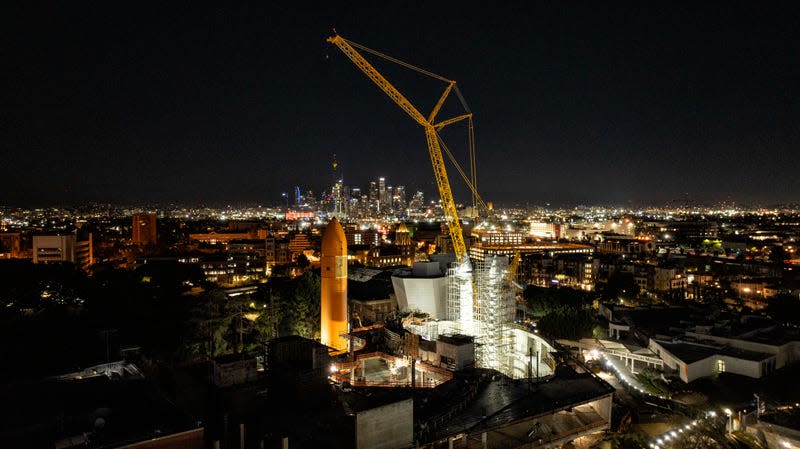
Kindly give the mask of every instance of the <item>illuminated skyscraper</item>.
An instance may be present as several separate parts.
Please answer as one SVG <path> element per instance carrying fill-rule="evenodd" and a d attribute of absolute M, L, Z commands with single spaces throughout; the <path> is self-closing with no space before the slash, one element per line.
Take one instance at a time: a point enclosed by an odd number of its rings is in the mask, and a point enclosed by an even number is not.
<path fill-rule="evenodd" d="M 403 211 L 406 207 L 407 203 L 405 190 L 404 186 L 401 185 L 396 187 L 394 191 L 393 202 L 393 208 L 397 211 Z"/>
<path fill-rule="evenodd" d="M 386 182 L 384 177 L 380 177 L 378 182 L 379 194 L 378 198 L 380 206 L 379 205 L 379 210 L 382 211 L 386 208 L 387 201 L 386 200 L 386 193 L 387 191 L 386 186 Z"/>
<path fill-rule="evenodd" d="M 369 190 L 369 208 L 374 211 L 380 211 L 380 194 L 379 190 L 378 183 L 371 180 Z"/>
<path fill-rule="evenodd" d="M 339 217 L 343 216 L 344 211 L 343 200 L 343 189 L 342 180 L 338 180 L 333 186 L 332 190 L 333 212 L 335 216 Z"/>
<path fill-rule="evenodd" d="M 425 205 L 424 195 L 422 191 L 417 191 L 413 196 L 412 200 L 409 203 L 409 208 L 416 211 L 421 210 Z"/>

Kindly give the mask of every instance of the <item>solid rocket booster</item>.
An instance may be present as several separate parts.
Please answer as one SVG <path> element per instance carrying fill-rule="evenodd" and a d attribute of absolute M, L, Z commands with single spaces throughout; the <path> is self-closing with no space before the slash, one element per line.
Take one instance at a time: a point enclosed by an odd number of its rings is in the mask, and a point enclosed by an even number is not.
<path fill-rule="evenodd" d="M 321 343 L 339 350 L 346 350 L 348 345 L 348 339 L 340 335 L 348 333 L 347 300 L 347 243 L 343 228 L 337 219 L 333 218 L 325 229 L 322 237 L 321 260 L 321 305 L 320 309 L 321 325 Z"/>

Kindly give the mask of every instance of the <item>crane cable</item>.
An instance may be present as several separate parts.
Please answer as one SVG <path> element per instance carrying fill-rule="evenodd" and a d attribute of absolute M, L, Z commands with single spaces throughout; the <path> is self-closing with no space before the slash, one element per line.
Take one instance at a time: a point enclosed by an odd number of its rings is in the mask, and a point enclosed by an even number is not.
<path fill-rule="evenodd" d="M 437 132 L 436 134 L 441 146 L 445 151 L 449 159 L 469 188 L 473 197 L 473 206 L 476 199 L 485 210 L 487 206 L 477 191 L 476 180 L 476 163 L 474 134 L 472 120 L 470 116 L 468 126 L 468 140 L 471 175 L 468 179 L 462 168 Z M 371 54 L 402 66 L 422 74 L 439 80 L 444 82 L 453 84 L 453 88 L 462 106 L 467 113 L 472 113 L 463 95 L 455 82 L 442 76 L 405 62 L 352 41 L 342 38 L 346 42 L 352 46 Z"/>
<path fill-rule="evenodd" d="M 456 169 L 462 178 L 469 189 L 474 194 L 480 205 L 486 209 L 487 207 L 485 203 L 478 193 L 475 187 L 466 174 L 463 170 L 459 163 L 456 161 L 454 156 L 443 140 L 437 132 L 436 134 L 439 141 L 440 146 L 444 151 L 450 161 Z"/>
<path fill-rule="evenodd" d="M 440 80 L 449 83 L 453 82 L 453 81 L 434 73 L 405 62 L 359 44 L 349 40 L 341 38 L 346 42 L 352 46 L 374 55 L 390 61 L 420 73 Z"/>
<path fill-rule="evenodd" d="M 454 83 L 453 87 L 462 106 L 467 113 L 471 113 L 465 99 L 460 91 L 454 81 L 434 73 L 385 54 L 349 40 L 341 38 L 346 42 L 352 46 L 374 55 L 415 71 L 422 74 L 439 80 L 448 83 Z"/>

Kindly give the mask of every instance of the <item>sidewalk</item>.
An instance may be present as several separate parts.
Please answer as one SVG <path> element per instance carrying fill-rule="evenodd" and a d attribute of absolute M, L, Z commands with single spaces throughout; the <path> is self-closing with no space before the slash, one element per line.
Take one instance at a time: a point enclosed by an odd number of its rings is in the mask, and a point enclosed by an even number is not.
<path fill-rule="evenodd" d="M 648 395 L 665 399 L 664 397 L 651 394 L 645 387 L 629 370 L 622 361 L 618 360 L 612 356 L 604 355 L 604 363 L 628 389 L 633 390 L 642 394 Z"/>

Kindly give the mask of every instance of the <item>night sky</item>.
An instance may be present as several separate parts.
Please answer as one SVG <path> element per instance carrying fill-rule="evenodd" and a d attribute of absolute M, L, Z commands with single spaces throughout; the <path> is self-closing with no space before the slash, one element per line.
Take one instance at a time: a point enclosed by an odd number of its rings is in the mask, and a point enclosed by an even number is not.
<path fill-rule="evenodd" d="M 344 37 L 457 81 L 475 117 L 480 190 L 484 199 L 500 204 L 683 204 L 687 193 L 691 202 L 710 204 L 728 200 L 740 204 L 800 202 L 800 15 L 797 7 L 731 2 L 584 2 L 509 2 L 504 6 L 472 2 L 283 2 L 242 6 L 183 4 L 143 6 L 140 2 L 63 3 L 58 6 L 2 6 L 0 125 L 0 205 L 28 206 L 91 201 L 279 204 L 294 185 L 319 192 L 335 178 L 329 165 L 335 152 L 346 184 L 363 188 L 379 176 L 433 196 L 435 187 L 422 131 L 336 48 L 324 41 L 334 26 Z M 370 58 L 427 115 L 444 85 Z M 465 158 L 466 129 L 455 127 L 444 135 L 453 150 Z M 468 199 L 453 168 L 448 169 L 459 200 Z"/>

